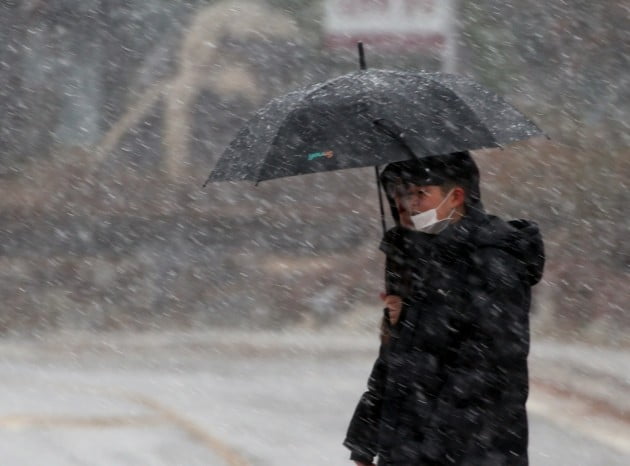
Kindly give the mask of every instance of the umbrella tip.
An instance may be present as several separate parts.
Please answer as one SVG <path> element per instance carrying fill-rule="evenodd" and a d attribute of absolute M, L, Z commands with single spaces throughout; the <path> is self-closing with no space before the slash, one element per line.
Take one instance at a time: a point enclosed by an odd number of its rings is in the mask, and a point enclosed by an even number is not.
<path fill-rule="evenodd" d="M 365 57 L 364 46 L 362 41 L 359 41 L 357 44 L 359 56 L 359 65 L 361 70 L 366 70 L 367 68 Z"/>

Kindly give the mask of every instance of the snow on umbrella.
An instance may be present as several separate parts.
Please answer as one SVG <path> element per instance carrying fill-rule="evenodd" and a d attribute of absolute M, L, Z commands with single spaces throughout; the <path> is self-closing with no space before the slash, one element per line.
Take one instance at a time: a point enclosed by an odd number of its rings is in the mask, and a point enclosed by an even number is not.
<path fill-rule="evenodd" d="M 342 169 L 381 165 L 391 162 L 468 150 L 496 147 L 543 134 L 537 126 L 502 98 L 469 78 L 445 73 L 408 72 L 372 69 L 349 73 L 303 90 L 295 91 L 274 99 L 253 116 L 226 148 L 206 182 L 244 180 L 256 182 L 290 176 Z"/>

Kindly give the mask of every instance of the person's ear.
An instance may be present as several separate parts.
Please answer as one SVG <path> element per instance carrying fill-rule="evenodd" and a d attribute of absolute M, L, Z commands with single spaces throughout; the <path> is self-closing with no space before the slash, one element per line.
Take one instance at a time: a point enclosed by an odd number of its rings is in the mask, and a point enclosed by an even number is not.
<path fill-rule="evenodd" d="M 452 206 L 453 208 L 457 208 L 463 205 L 465 201 L 465 190 L 461 187 L 458 186 L 453 189 L 452 198 Z"/>

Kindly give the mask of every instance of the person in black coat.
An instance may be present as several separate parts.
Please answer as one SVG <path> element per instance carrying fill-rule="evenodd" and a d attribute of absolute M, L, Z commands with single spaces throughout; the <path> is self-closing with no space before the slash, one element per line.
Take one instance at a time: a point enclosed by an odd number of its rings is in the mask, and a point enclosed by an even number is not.
<path fill-rule="evenodd" d="M 350 423 L 344 443 L 357 465 L 371 465 L 377 456 L 379 466 L 428 466 L 445 465 L 478 466 L 527 466 L 528 426 L 525 404 L 528 394 L 529 313 L 532 287 L 541 279 L 544 263 L 543 243 L 536 223 L 523 220 L 505 221 L 485 213 L 480 198 L 478 168 L 469 153 L 463 152 L 391 164 L 383 171 L 382 178 L 397 226 L 387 231 L 380 246 L 386 255 L 386 306 L 380 350 L 368 382 L 368 389 L 361 398 Z"/>

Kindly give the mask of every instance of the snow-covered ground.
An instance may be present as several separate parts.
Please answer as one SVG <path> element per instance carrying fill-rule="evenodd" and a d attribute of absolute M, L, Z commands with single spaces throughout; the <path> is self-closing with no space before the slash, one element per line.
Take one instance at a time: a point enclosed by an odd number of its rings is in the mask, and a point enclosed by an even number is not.
<path fill-rule="evenodd" d="M 1 465 L 249 465 L 253 466 L 336 465 L 350 464 L 341 444 L 349 418 L 363 389 L 378 345 L 375 335 L 355 332 L 317 334 L 294 330 L 282 334 L 257 332 L 225 333 L 110 335 L 59 335 L 35 341 L 5 340 L 0 342 L 0 443 Z M 617 351 L 534 340 L 531 359 L 532 391 L 529 404 L 531 431 L 530 454 L 532 466 L 618 466 L 630 464 L 629 380 L 630 351 Z"/>

